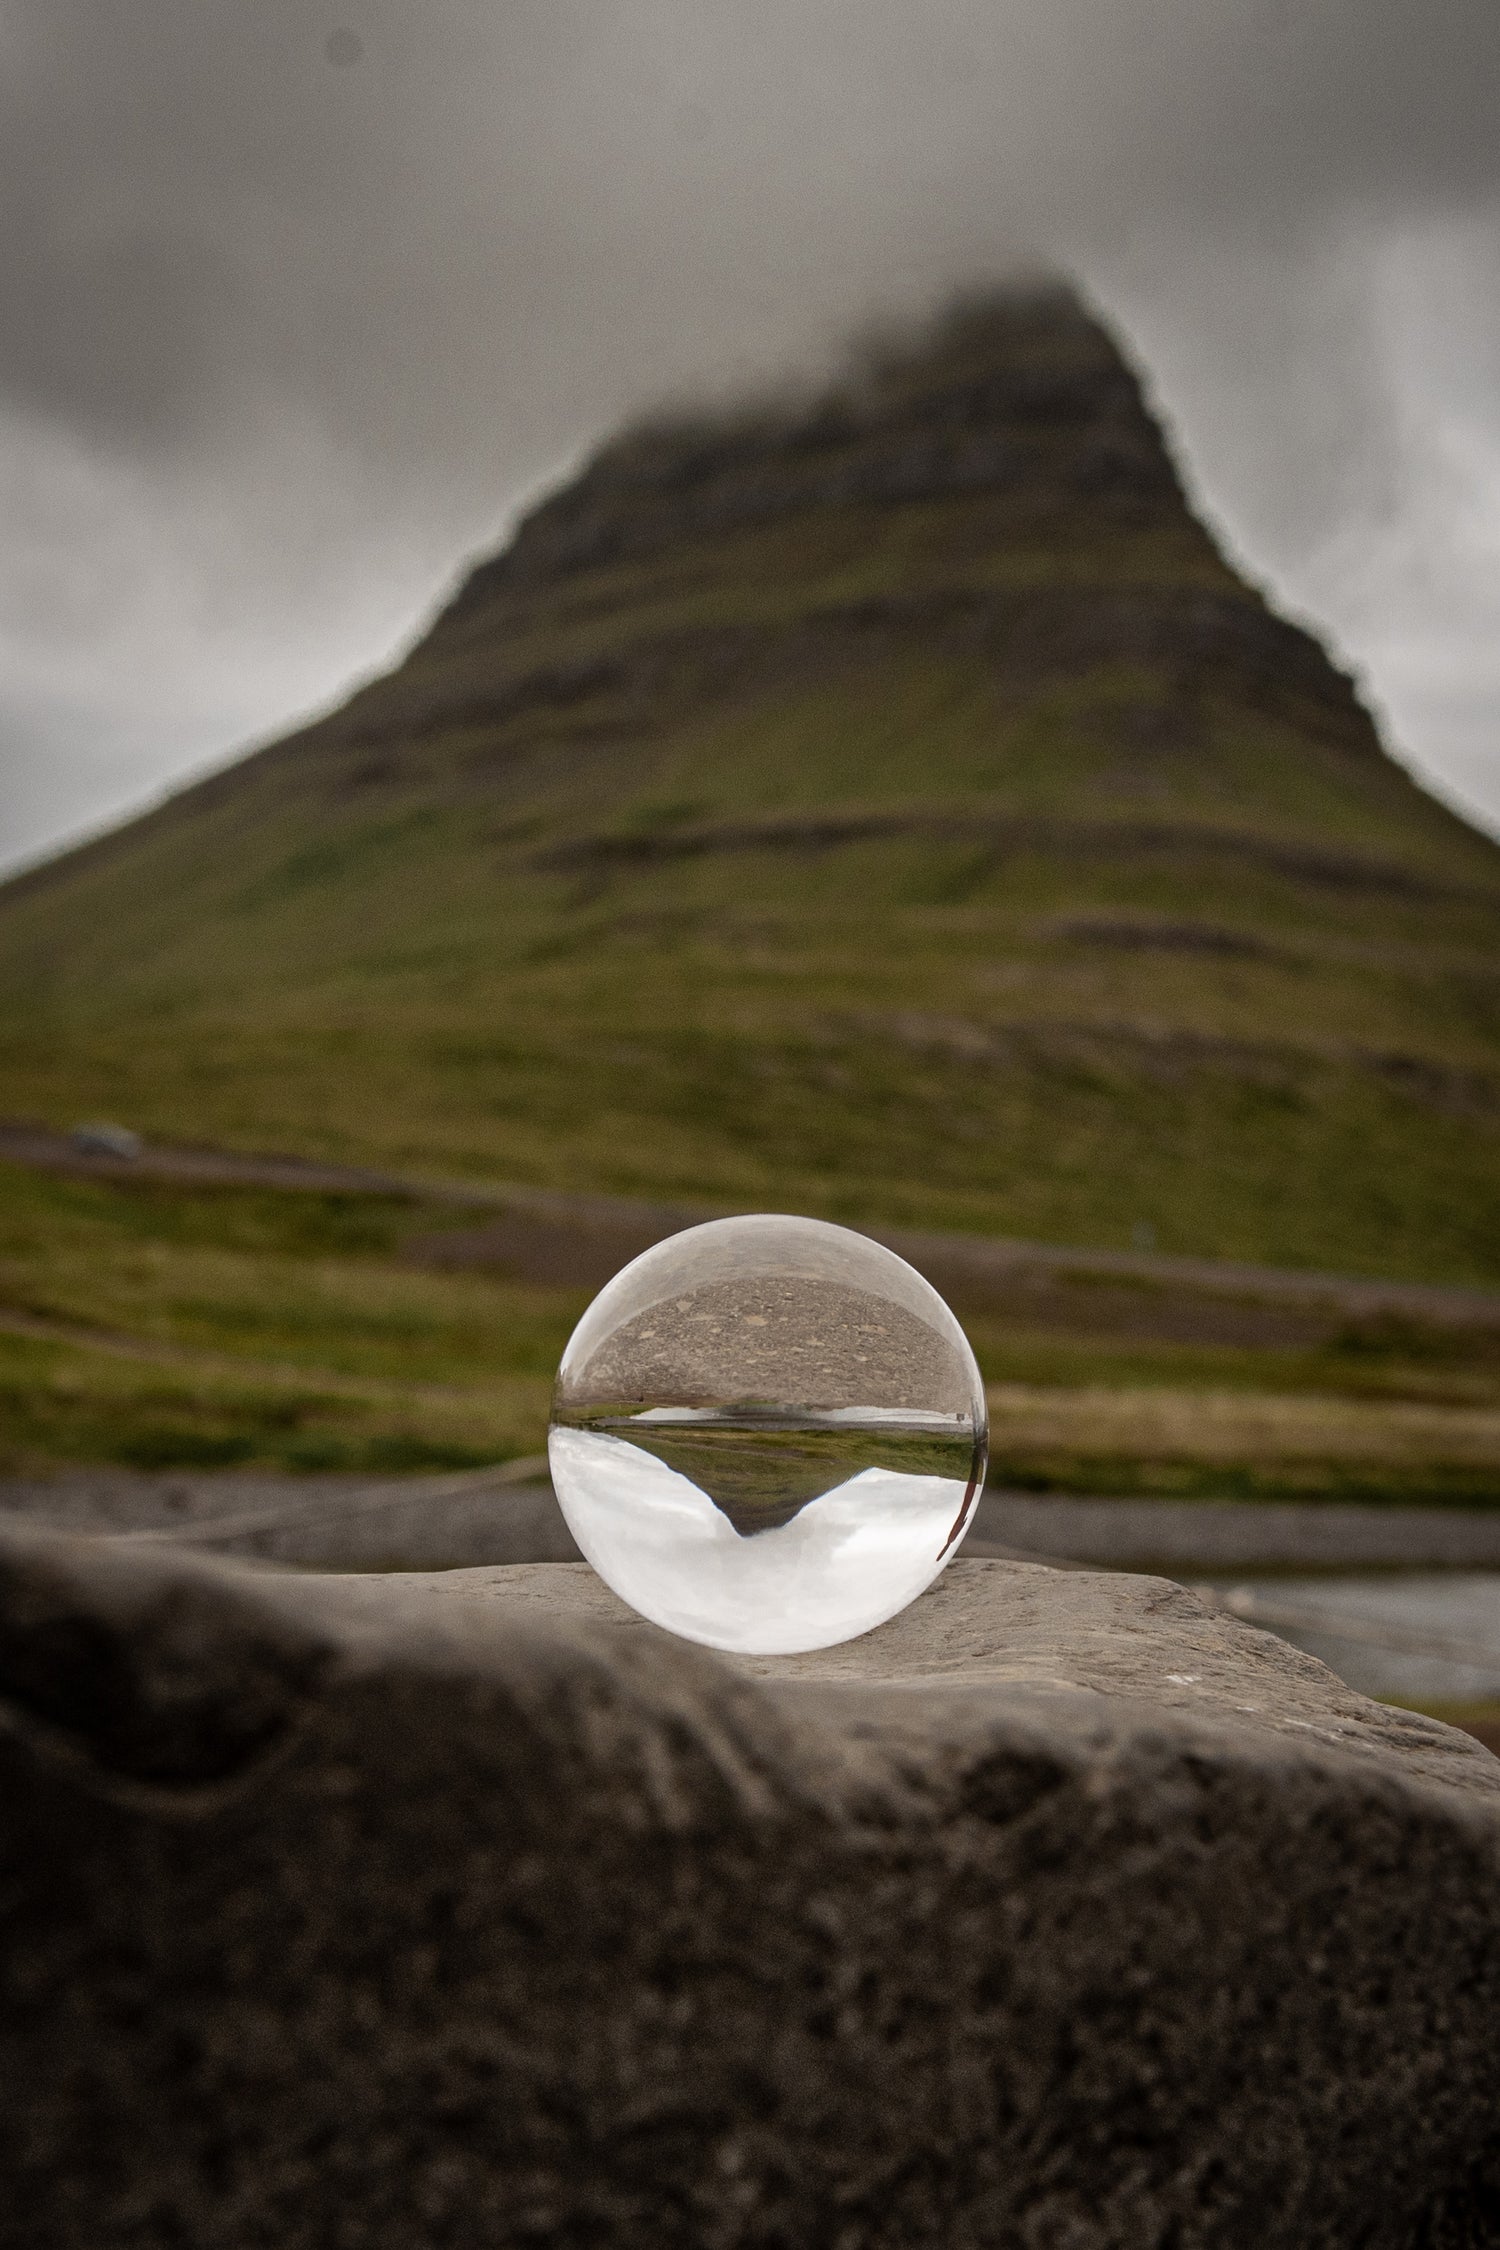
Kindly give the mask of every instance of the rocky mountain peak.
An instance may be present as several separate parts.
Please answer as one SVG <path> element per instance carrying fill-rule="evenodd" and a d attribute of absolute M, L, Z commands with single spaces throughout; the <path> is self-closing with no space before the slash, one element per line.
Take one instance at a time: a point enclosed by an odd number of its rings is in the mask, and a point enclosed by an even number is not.
<path fill-rule="evenodd" d="M 1182 517 L 1186 503 L 1177 473 L 1132 367 L 1107 329 L 1067 287 L 1051 283 L 1013 286 L 964 298 L 922 333 L 866 348 L 821 392 L 759 400 L 736 409 L 655 415 L 605 444 L 583 471 L 529 514 L 506 552 L 474 573 L 460 603 L 660 551 L 673 544 L 829 505 L 890 506 L 989 493 L 1054 511 L 1087 508 L 1123 522 Z"/>

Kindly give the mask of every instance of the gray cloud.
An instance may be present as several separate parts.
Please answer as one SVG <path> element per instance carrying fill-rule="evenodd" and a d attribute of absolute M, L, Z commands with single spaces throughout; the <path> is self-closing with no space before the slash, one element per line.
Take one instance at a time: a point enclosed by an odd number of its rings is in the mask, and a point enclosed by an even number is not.
<path fill-rule="evenodd" d="M 1500 10 L 1485 0 L 933 0 L 191 0 L 12 0 L 0 49 L 0 501 L 12 530 L 0 571 L 0 849 L 19 852 L 329 695 L 411 629 L 463 554 L 493 539 L 520 498 L 621 416 L 660 396 L 752 383 L 789 364 L 816 366 L 871 313 L 912 313 L 958 283 L 1032 259 L 1070 265 L 1137 340 L 1207 500 L 1243 556 L 1365 664 L 1402 737 L 1439 775 L 1500 811 L 1500 752 L 1485 747 L 1500 706 L 1500 216 Z"/>

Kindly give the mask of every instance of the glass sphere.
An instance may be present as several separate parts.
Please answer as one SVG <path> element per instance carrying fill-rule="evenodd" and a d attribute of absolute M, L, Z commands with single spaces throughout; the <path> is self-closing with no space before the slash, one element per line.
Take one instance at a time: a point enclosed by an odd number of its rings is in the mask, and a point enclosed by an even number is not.
<path fill-rule="evenodd" d="M 696 1226 L 653 1247 L 619 1272 L 592 1303 L 568 1342 L 558 1374 L 548 1448 L 556 1495 L 580 1549 L 607 1584 L 646 1618 L 688 1639 L 739 1653 L 791 1653 L 836 1644 L 897 1614 L 932 1582 L 961 1543 L 985 1474 L 988 1428 L 982 1379 L 965 1335 L 940 1295 L 890 1250 L 838 1225 L 788 1216 L 747 1216 Z"/>

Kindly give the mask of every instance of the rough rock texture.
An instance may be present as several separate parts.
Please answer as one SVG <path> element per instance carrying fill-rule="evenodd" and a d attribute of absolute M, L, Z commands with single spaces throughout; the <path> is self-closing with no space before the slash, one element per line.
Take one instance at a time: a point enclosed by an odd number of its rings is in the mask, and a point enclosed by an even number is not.
<path fill-rule="evenodd" d="M 961 1560 L 903 1618 L 840 1651 L 734 1666 L 631 1619 L 582 1566 L 557 1565 L 384 1579 L 301 1579 L 172 1554 L 13 1531 L 0 1538 L 0 1894 L 4 1910 L 0 2242 L 9 2247 L 526 2245 L 1007 2246 L 1448 2250 L 1500 2241 L 1500 1762 L 1441 1726 L 1366 1704 L 1312 1661 L 1156 1582 Z"/>

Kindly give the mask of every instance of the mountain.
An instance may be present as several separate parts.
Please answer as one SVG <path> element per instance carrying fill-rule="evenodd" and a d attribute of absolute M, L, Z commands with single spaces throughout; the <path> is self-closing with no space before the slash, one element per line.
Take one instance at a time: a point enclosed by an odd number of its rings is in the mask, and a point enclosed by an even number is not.
<path fill-rule="evenodd" d="M 1193 509 L 1137 374 L 1107 329 L 1064 289 L 1029 287 L 961 302 L 919 338 L 865 354 L 823 393 L 646 422 L 609 442 L 470 575 L 410 657 L 335 713 L 0 891 L 0 1054 L 10 1111 L 62 1123 L 103 1111 L 154 1134 L 552 1185 L 712 1198 L 861 1218 L 1438 1279 L 1500 1278 L 1500 849 L 1424 793 L 1386 751 L 1351 679 L 1237 572 Z"/>

